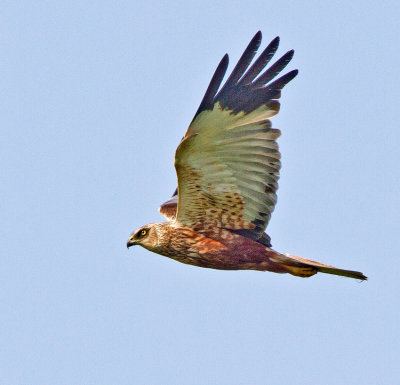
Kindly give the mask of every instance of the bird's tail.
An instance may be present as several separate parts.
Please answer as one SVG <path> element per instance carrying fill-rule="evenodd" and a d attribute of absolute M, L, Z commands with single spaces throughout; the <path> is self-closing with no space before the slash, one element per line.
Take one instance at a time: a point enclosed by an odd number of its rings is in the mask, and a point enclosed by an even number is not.
<path fill-rule="evenodd" d="M 290 254 L 277 252 L 273 259 L 274 261 L 279 263 L 285 267 L 289 273 L 298 276 L 304 277 L 308 277 L 317 273 L 318 272 L 357 279 L 362 280 L 367 280 L 367 277 L 363 273 L 356 271 L 341 269 L 314 261 L 306 259 L 301 257 L 295 256 Z"/>

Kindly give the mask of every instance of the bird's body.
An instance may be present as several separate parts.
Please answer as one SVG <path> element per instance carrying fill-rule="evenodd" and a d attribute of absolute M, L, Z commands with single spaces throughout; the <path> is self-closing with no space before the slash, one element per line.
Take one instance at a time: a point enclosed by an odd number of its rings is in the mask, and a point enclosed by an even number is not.
<path fill-rule="evenodd" d="M 296 276 L 309 277 L 320 271 L 331 274 L 347 276 L 360 279 L 359 272 L 338 269 L 334 267 L 284 253 L 278 252 L 269 247 L 248 237 L 243 236 L 230 230 L 215 227 L 207 232 L 201 232 L 189 227 L 180 225 L 175 222 L 162 222 L 147 225 L 144 227 L 149 234 L 140 244 L 148 250 L 183 263 L 200 267 L 224 270 L 249 270 L 268 271 L 278 273 L 289 273 Z"/>
<path fill-rule="evenodd" d="M 288 272 L 269 259 L 274 257 L 274 251 L 268 249 L 263 245 L 250 239 L 234 233 L 228 230 L 215 228 L 206 235 L 189 227 L 181 226 L 171 222 L 154 223 L 157 236 L 157 241 L 149 245 L 142 245 L 149 250 L 176 260 L 180 262 L 201 267 L 228 270 L 255 270 L 281 272 Z"/>
<path fill-rule="evenodd" d="M 187 264 L 208 268 L 228 270 L 256 270 L 290 274 L 306 278 L 319 272 L 350 277 L 365 280 L 365 276 L 359 272 L 341 269 L 273 250 L 269 238 L 265 231 L 276 202 L 280 164 L 280 154 L 276 140 L 280 135 L 280 131 L 272 127 L 269 118 L 278 113 L 281 89 L 297 75 L 296 69 L 272 81 L 292 59 L 293 51 L 289 51 L 265 71 L 264 69 L 278 48 L 279 38 L 274 39 L 251 66 L 250 65 L 261 42 L 261 33 L 257 32 L 224 85 L 220 87 L 229 62 L 227 55 L 221 60 L 195 116 L 176 151 L 175 164 L 178 180 L 178 187 L 172 198 L 160 207 L 160 212 L 170 221 L 146 225 L 134 232 L 128 241 L 128 246 L 140 245 L 151 251 Z"/>

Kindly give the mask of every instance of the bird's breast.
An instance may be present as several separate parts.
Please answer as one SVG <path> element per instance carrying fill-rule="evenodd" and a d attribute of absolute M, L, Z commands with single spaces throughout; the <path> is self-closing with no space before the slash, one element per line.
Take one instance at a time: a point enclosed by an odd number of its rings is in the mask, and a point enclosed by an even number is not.
<path fill-rule="evenodd" d="M 261 268 L 260 263 L 265 263 L 266 254 L 266 250 L 265 246 L 246 238 L 223 229 L 217 229 L 210 233 L 204 234 L 191 228 L 182 226 L 170 225 L 168 229 L 166 228 L 156 251 L 158 253 L 184 263 L 204 267 L 209 267 L 219 269 L 257 269 Z"/>

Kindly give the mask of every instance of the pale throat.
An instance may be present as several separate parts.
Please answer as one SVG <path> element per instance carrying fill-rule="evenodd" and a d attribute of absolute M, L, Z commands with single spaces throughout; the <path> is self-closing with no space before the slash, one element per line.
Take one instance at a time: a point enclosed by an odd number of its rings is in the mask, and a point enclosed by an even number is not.
<path fill-rule="evenodd" d="M 173 231 L 170 230 L 170 222 L 162 222 L 160 223 L 155 223 L 154 227 L 156 234 L 156 248 L 163 248 L 167 247 L 170 243 L 170 240 L 173 235 Z"/>

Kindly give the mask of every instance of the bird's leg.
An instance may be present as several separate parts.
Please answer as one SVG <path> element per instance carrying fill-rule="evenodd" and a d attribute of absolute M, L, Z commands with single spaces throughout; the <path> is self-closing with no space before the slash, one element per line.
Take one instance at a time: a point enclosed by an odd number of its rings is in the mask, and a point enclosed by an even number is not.
<path fill-rule="evenodd" d="M 310 266 L 304 267 L 298 267 L 285 265 L 283 266 L 287 271 L 287 272 L 295 276 L 297 276 L 305 278 L 315 275 L 318 271 L 318 269 L 314 267 Z"/>

